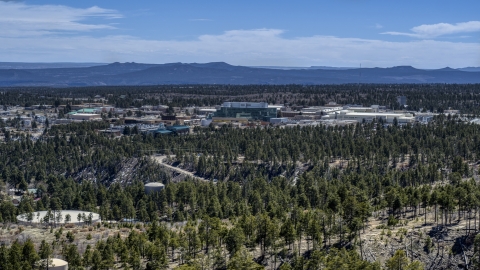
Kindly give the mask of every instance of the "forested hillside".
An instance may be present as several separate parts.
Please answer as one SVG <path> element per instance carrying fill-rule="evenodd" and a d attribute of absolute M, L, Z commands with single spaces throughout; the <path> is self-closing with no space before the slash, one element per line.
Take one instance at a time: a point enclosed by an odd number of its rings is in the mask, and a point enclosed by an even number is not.
<path fill-rule="evenodd" d="M 68 261 L 70 269 L 262 269 L 454 269 L 479 267 L 480 236 L 476 236 L 480 226 L 480 186 L 477 175 L 480 152 L 480 126 L 466 122 L 461 116 L 439 115 L 430 124 L 396 125 L 387 126 L 380 122 L 331 127 L 322 126 L 282 128 L 272 126 L 238 129 L 226 125 L 220 128 L 195 128 L 193 134 L 165 136 L 148 134 L 132 134 L 116 138 L 97 132 L 109 125 L 100 121 L 57 125 L 45 129 L 39 140 L 33 141 L 26 135 L 13 139 L 8 136 L 0 144 L 0 174 L 2 190 L 36 188 L 40 191 L 39 200 L 25 195 L 17 207 L 5 197 L 0 203 L 1 230 L 0 269 L 33 269 L 38 258 L 61 257 Z M 427 100 L 411 98 L 412 104 L 435 104 L 436 108 L 454 104 L 460 109 L 476 115 L 475 96 L 480 94 L 478 86 L 451 86 L 441 94 L 433 85 L 419 89 L 394 89 L 393 95 L 406 92 L 424 97 L 430 88 L 436 94 Z M 103 222 L 80 227 L 47 222 L 40 225 L 16 224 L 16 216 L 39 210 L 61 211 L 65 209 L 94 211 L 100 214 Z M 389 92 L 373 91 L 377 86 L 368 86 L 359 102 L 348 94 L 354 86 L 332 90 L 304 89 L 300 86 L 291 86 L 294 100 L 335 100 L 355 103 L 391 99 Z M 32 90 L 8 89 L 0 96 L 7 105 L 17 102 L 61 102 L 66 90 Z M 156 154 L 166 155 L 170 163 L 211 181 L 186 180 L 178 182 L 151 157 Z M 147 100 L 165 100 L 170 105 L 189 103 L 181 98 L 166 100 L 177 95 L 173 89 L 163 91 L 141 88 Z M 195 101 L 223 99 L 206 93 L 211 88 L 178 91 Z M 284 98 L 286 86 L 277 92 L 254 93 L 253 85 L 242 98 Z M 118 94 L 127 93 L 128 99 L 115 99 L 113 89 L 98 88 L 105 94 L 113 92 L 111 102 L 133 101 L 140 93 L 130 89 L 119 89 Z M 159 193 L 145 194 L 144 183 L 161 182 L 167 186 Z M 29 231 L 41 232 L 41 237 L 27 237 Z M 98 93 L 90 89 L 84 95 Z M 458 94 L 450 90 L 456 87 Z"/>

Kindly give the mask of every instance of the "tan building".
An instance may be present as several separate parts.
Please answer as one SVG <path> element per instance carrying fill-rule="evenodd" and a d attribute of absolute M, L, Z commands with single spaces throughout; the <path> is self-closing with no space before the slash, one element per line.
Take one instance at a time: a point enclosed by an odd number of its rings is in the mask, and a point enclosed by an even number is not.
<path fill-rule="evenodd" d="M 101 115 L 99 114 L 95 114 L 79 113 L 75 113 L 77 114 L 73 114 L 69 115 L 69 118 L 75 120 L 77 120 L 88 121 L 101 119 Z"/>

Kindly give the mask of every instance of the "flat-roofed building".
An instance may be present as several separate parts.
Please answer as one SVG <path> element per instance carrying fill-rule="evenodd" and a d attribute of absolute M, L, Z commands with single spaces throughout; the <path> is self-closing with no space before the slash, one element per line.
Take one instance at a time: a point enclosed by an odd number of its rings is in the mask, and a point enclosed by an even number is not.
<path fill-rule="evenodd" d="M 86 114 L 95 114 L 97 113 L 97 109 L 91 108 L 85 108 L 78 110 L 77 113 Z"/>
<path fill-rule="evenodd" d="M 190 128 L 189 126 L 181 125 L 174 125 L 172 126 L 166 126 L 167 130 L 171 131 L 177 134 L 183 134 L 188 133 L 190 132 Z"/>
<path fill-rule="evenodd" d="M 89 121 L 93 120 L 97 120 L 101 119 L 101 115 L 99 114 L 81 113 L 76 113 L 74 114 L 69 114 L 69 118 L 73 120 Z"/>
<path fill-rule="evenodd" d="M 270 123 L 275 124 L 288 123 L 290 120 L 287 118 L 271 118 L 270 121 Z"/>
<path fill-rule="evenodd" d="M 281 116 L 283 117 L 292 118 L 300 114 L 302 112 L 298 111 L 281 111 Z"/>
<path fill-rule="evenodd" d="M 277 118 L 277 107 L 269 107 L 267 102 L 262 102 L 257 103 L 253 102 L 224 102 L 220 108 L 216 111 L 214 117 L 219 118 L 245 118 L 249 120 L 259 120 L 268 121 L 272 118 Z"/>
<path fill-rule="evenodd" d="M 215 113 L 217 110 L 214 108 L 198 108 L 197 110 L 198 114 L 207 115 L 210 113 Z"/>
<path fill-rule="evenodd" d="M 395 118 L 397 121 L 400 124 L 412 123 L 415 122 L 415 117 L 408 113 L 389 113 L 377 112 L 379 113 L 373 112 L 354 112 L 350 110 L 343 110 L 336 114 L 336 119 L 341 120 L 354 120 L 358 122 L 364 122 L 362 121 L 371 122 L 374 120 L 382 120 L 386 123 L 393 123 Z"/>
<path fill-rule="evenodd" d="M 344 110 L 348 110 L 354 112 L 373 112 L 375 113 L 379 111 L 379 105 L 372 105 L 371 107 L 367 107 L 351 106 L 346 106 L 345 105 Z"/>

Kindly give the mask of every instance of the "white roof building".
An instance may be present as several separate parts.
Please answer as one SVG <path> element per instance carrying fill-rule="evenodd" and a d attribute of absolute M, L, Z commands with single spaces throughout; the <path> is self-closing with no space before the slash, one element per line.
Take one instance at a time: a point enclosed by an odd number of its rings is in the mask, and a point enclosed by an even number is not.
<path fill-rule="evenodd" d="M 415 122 L 415 117 L 408 113 L 395 113 L 373 112 L 354 112 L 350 110 L 343 110 L 336 114 L 336 119 L 341 120 L 354 120 L 358 122 L 363 122 L 363 120 L 370 122 L 377 118 L 377 120 L 382 119 L 386 123 L 393 123 L 394 119 L 397 119 L 398 123 L 401 124 L 411 123 Z"/>
<path fill-rule="evenodd" d="M 224 102 L 222 105 L 222 107 L 241 108 L 268 108 L 268 103 L 264 102 L 257 102 L 259 103 L 251 102 Z"/>
<path fill-rule="evenodd" d="M 77 114 L 73 114 L 69 115 L 69 118 L 75 120 L 89 121 L 90 120 L 101 119 L 101 115 L 100 114 L 96 114 L 80 113 L 75 113 Z"/>

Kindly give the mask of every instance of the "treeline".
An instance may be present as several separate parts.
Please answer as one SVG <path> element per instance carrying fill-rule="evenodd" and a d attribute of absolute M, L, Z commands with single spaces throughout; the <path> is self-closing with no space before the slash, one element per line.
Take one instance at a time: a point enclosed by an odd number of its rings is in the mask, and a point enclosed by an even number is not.
<path fill-rule="evenodd" d="M 88 87 L 76 88 L 74 92 L 71 88 L 20 87 L 6 88 L 0 88 L 0 104 L 25 106 L 38 105 L 57 105 L 77 104 L 84 102 L 93 102 L 98 95 L 109 100 L 108 104 L 123 108 L 162 104 L 174 107 L 199 106 L 211 106 L 218 105 L 225 101 L 266 101 L 272 104 L 285 104 L 303 106 L 321 106 L 333 101 L 341 104 L 384 105 L 391 109 L 401 109 L 396 100 L 397 96 L 407 96 L 408 109 L 417 111 L 421 109 L 433 112 L 442 112 L 450 108 L 459 110 L 465 114 L 473 114 L 478 115 L 480 111 L 479 107 L 480 85 L 408 84 L 387 85 L 383 84 L 347 84 L 345 85 L 252 85 L 248 86 L 226 85 L 179 85 L 142 86 Z"/>
<path fill-rule="evenodd" d="M 146 228 L 136 227 L 131 229 L 127 236 L 123 237 L 119 233 L 104 240 L 100 240 L 93 246 L 88 245 L 84 252 L 80 252 L 70 231 L 65 234 L 61 228 L 55 232 L 56 239 L 52 243 L 42 242 L 37 252 L 31 240 L 21 243 L 16 241 L 10 247 L 0 246 L 0 264 L 3 270 L 28 269 L 48 269 L 47 264 L 51 265 L 52 255 L 57 249 L 69 264 L 69 269 L 89 269 L 93 270 L 108 269 L 168 269 L 172 265 L 180 265 L 174 269 L 264 269 L 261 263 L 254 261 L 249 249 L 244 246 L 244 242 L 265 242 L 267 251 L 262 250 L 263 256 L 271 256 L 270 250 L 285 250 L 272 258 L 273 267 L 284 270 L 289 269 L 339 269 L 362 269 L 372 270 L 381 269 L 380 263 L 372 263 L 362 260 L 357 252 L 344 249 L 332 249 L 326 252 L 317 248 L 312 251 L 309 259 L 295 254 L 290 255 L 286 252 L 279 235 L 283 234 L 276 224 L 269 223 L 270 229 L 275 230 L 273 235 L 267 234 L 267 238 L 247 239 L 240 224 L 229 226 L 217 219 L 206 219 L 198 224 L 190 223 L 183 227 L 173 231 L 162 225 L 153 224 Z M 387 269 L 398 269 L 398 266 L 406 266 L 413 270 L 422 268 L 418 260 L 409 264 L 405 254 L 394 257 L 387 262 Z"/>

